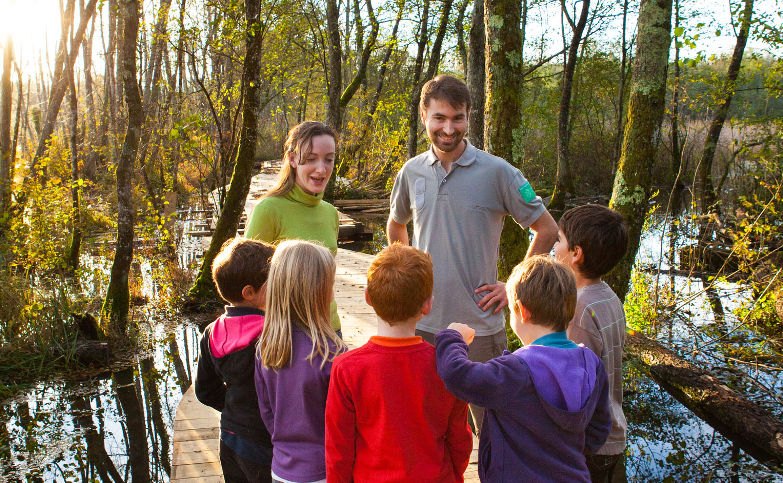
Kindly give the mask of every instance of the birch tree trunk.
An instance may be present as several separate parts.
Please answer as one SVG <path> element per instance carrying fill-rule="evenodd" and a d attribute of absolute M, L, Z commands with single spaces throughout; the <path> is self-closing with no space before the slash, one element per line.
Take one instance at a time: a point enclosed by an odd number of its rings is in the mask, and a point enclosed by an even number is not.
<path fill-rule="evenodd" d="M 132 202 L 133 180 L 133 167 L 138 149 L 141 129 L 144 117 L 141 96 L 139 91 L 136 64 L 136 50 L 139 22 L 139 0 L 120 0 L 119 4 L 123 27 L 119 62 L 122 82 L 128 114 L 127 128 L 116 172 L 118 204 L 116 249 L 111 271 L 108 291 L 101 311 L 103 316 L 109 319 L 109 333 L 122 337 L 126 332 L 130 298 L 128 277 L 133 256 L 134 226 L 135 211 Z"/>
<path fill-rule="evenodd" d="M 262 33 L 261 4 L 260 0 L 246 0 L 245 4 L 246 24 L 246 50 L 242 80 L 242 84 L 244 91 L 243 118 L 237 158 L 226 198 L 208 249 L 205 253 L 198 276 L 188 294 L 188 305 L 196 306 L 215 299 L 217 294 L 211 274 L 211 267 L 214 259 L 225 241 L 235 236 L 249 190 L 258 135 L 258 113 L 261 100 L 261 88 L 258 81 L 260 74 L 260 63 L 263 39 Z"/>
<path fill-rule="evenodd" d="M 696 199 L 697 208 L 700 212 L 705 213 L 713 209 L 716 199 L 716 195 L 711 177 L 712 166 L 721 132 L 727 118 L 730 105 L 736 89 L 736 83 L 749 33 L 754 1 L 750 0 L 745 0 L 742 14 L 740 27 L 722 91 L 722 97 L 719 101 L 715 114 L 710 124 L 701 156 L 696 168 L 694 183 L 694 195 Z"/>
<path fill-rule="evenodd" d="M 664 111 L 671 28 L 672 0 L 643 0 L 640 6 L 636 55 L 634 61 L 627 120 L 621 156 L 615 178 L 610 207 L 622 214 L 628 226 L 629 240 L 626 254 L 605 279 L 621 299 L 625 297 L 639 244 L 650 195 L 653 160 L 661 134 L 660 129 Z"/>

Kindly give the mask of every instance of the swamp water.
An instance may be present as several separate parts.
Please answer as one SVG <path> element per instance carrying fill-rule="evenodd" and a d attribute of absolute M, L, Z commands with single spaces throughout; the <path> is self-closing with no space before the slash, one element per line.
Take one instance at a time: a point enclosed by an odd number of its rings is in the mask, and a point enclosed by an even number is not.
<path fill-rule="evenodd" d="M 132 364 L 110 369 L 100 375 L 87 378 L 39 382 L 25 393 L 0 405 L 0 477 L 0 481 L 128 481 L 131 473 L 150 475 L 150 481 L 168 481 L 171 473 L 171 451 L 176 407 L 194 378 L 199 334 L 196 321 L 182 317 L 166 320 L 151 316 L 147 324 L 152 350 L 138 356 Z M 626 365 L 624 406 L 629 425 L 626 475 L 632 481 L 783 481 L 783 476 L 756 462 L 688 410 L 630 364 Z M 745 393 L 780 417 L 783 412 L 783 372 L 759 365 L 729 364 L 724 356 L 724 345 L 713 339 L 730 332 L 734 343 L 765 350 L 765 339 L 742 325 L 730 311 L 751 297 L 743 286 L 726 282 L 713 285 L 724 306 L 725 317 L 717 322 L 701 281 L 661 275 L 658 284 L 672 283 L 679 299 L 685 301 L 659 331 L 659 339 L 701 366 L 717 373 L 723 380 L 744 388 Z M 665 254 L 668 244 L 668 223 L 658 219 L 645 233 L 637 260 L 667 269 Z M 344 247 L 376 253 L 383 245 L 384 217 L 361 219 L 376 235 L 372 242 Z M 186 254 L 179 254 L 182 265 L 192 261 L 201 243 L 185 237 Z M 155 284 L 145 280 L 144 288 L 154 294 Z M 685 236 L 674 244 L 689 243 Z"/>

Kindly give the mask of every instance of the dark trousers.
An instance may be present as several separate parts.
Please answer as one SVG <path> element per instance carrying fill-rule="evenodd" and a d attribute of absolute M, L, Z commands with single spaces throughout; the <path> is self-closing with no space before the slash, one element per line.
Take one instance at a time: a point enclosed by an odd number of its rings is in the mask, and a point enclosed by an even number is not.
<path fill-rule="evenodd" d="M 591 478 L 592 483 L 625 483 L 627 480 L 625 472 L 625 464 L 623 454 L 615 455 L 586 455 L 586 461 Z"/>
<path fill-rule="evenodd" d="M 271 464 L 260 464 L 242 457 L 235 452 L 220 439 L 220 460 L 224 478 L 226 483 L 272 483 L 271 468 Z"/>

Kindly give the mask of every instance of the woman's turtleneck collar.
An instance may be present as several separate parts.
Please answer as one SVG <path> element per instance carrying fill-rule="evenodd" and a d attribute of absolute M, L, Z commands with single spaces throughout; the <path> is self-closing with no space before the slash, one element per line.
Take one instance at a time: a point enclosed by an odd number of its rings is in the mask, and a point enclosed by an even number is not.
<path fill-rule="evenodd" d="M 299 185 L 295 183 L 293 187 L 286 197 L 294 201 L 304 204 L 308 206 L 314 206 L 318 205 L 321 201 L 323 197 L 324 193 L 323 192 L 313 195 L 306 193 Z"/>

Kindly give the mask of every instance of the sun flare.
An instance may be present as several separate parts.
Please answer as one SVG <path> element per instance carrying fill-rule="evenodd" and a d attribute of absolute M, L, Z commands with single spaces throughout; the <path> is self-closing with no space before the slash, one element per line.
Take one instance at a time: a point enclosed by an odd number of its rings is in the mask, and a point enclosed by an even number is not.
<path fill-rule="evenodd" d="M 4 47 L 8 36 L 12 39 L 16 59 L 23 71 L 29 73 L 28 69 L 38 65 L 39 58 L 44 65 L 53 61 L 61 32 L 60 15 L 60 2 L 56 0 L 0 0 L 0 41 Z M 78 23 L 78 12 L 75 17 Z"/>

